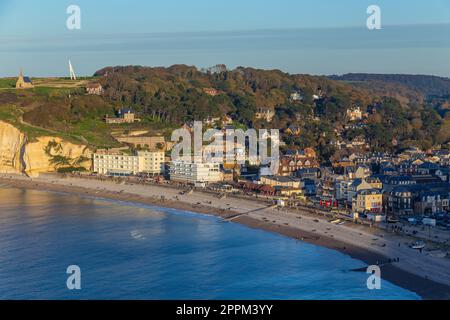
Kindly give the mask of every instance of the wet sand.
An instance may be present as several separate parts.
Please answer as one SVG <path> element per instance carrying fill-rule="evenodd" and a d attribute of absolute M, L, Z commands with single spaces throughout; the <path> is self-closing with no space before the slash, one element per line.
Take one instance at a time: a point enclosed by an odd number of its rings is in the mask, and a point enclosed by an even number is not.
<path fill-rule="evenodd" d="M 62 178 L 57 176 L 46 175 L 37 179 L 30 179 L 22 176 L 0 175 L 0 184 L 7 185 L 13 187 L 69 193 L 83 196 L 124 201 L 218 216 L 225 219 L 241 214 L 231 221 L 247 226 L 284 235 L 298 240 L 336 250 L 371 265 L 380 263 L 383 279 L 416 293 L 424 299 L 450 299 L 450 260 L 445 258 L 440 259 L 422 255 L 403 245 L 397 249 L 397 241 L 409 241 L 405 237 L 393 238 L 389 235 L 381 237 L 377 236 L 381 231 L 373 230 L 360 226 L 333 226 L 319 217 L 312 217 L 301 212 L 290 213 L 269 208 L 263 202 L 244 199 L 217 199 L 213 195 L 195 191 L 192 195 L 180 195 L 180 191 L 172 187 L 148 185 L 121 185 L 111 182 L 73 178 Z M 385 247 L 368 247 L 368 243 L 373 242 L 374 237 L 389 244 Z M 400 262 L 388 263 L 389 259 L 398 257 L 402 256 Z M 431 262 L 433 267 L 427 268 Z"/>

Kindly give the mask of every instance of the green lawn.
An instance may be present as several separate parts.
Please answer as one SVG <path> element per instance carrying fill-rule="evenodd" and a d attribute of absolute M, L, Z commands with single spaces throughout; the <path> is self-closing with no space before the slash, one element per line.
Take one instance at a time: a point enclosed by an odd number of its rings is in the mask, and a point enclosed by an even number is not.
<path fill-rule="evenodd" d="M 32 90 L 35 94 L 42 96 L 67 96 L 79 90 L 78 88 L 65 88 L 45 87 L 37 87 L 28 90 Z"/>
<path fill-rule="evenodd" d="M 111 130 L 110 126 L 109 126 L 100 119 L 94 119 L 86 118 L 81 121 L 73 124 L 68 129 L 68 133 L 73 136 L 81 136 L 85 138 L 89 144 L 93 145 L 100 148 L 113 147 L 117 147 L 121 144 L 115 140 L 110 134 Z"/>
<path fill-rule="evenodd" d="M 4 105 L 0 106 L 0 120 L 3 120 L 7 122 L 11 122 L 15 123 L 17 122 L 17 118 L 21 115 L 20 109 L 19 111 L 15 106 L 11 105 Z"/>
<path fill-rule="evenodd" d="M 10 89 L 15 88 L 16 83 L 17 79 L 15 78 L 0 78 L 0 89 Z"/>

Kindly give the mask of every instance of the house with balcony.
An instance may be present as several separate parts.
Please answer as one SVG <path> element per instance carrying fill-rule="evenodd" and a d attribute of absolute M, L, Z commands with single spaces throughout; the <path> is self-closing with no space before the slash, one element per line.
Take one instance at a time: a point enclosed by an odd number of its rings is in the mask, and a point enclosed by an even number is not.
<path fill-rule="evenodd" d="M 376 189 L 372 189 L 368 190 L 362 190 L 358 191 L 352 202 L 352 211 L 356 213 L 362 213 L 381 214 L 383 211 L 383 197 L 381 191 Z"/>

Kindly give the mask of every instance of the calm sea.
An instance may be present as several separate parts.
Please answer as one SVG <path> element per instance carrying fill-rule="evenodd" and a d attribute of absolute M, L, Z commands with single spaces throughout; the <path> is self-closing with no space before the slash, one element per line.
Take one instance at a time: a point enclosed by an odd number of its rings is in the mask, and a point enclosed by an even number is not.
<path fill-rule="evenodd" d="M 72 195 L 15 189 L 0 186 L 0 299 L 420 299 L 415 294 L 383 280 L 381 290 L 368 290 L 366 284 L 367 274 L 348 271 L 365 265 L 361 262 L 335 251 L 304 243 L 282 236 L 232 223 L 226 223 L 216 218 L 180 211 L 119 202 L 77 197 Z M 81 270 L 81 290 L 68 290 L 66 286 L 67 277 L 66 270 L 69 265 L 78 265 Z"/>

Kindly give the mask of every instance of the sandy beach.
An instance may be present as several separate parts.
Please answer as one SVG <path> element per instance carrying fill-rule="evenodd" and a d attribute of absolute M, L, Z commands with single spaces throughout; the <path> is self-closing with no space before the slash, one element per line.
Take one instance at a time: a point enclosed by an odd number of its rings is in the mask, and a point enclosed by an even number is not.
<path fill-rule="evenodd" d="M 363 261 L 369 265 L 381 264 L 382 278 L 416 293 L 424 299 L 450 299 L 450 259 L 430 255 L 426 250 L 422 252 L 410 248 L 408 244 L 415 242 L 413 238 L 386 232 L 379 229 L 350 223 L 343 225 L 332 225 L 327 218 L 299 210 L 277 209 L 262 201 L 243 199 L 231 197 L 219 198 L 215 195 L 197 191 L 181 194 L 179 189 L 161 185 L 121 184 L 111 181 L 104 181 L 47 174 L 33 179 L 19 175 L 2 174 L 0 178 L 0 184 L 13 187 L 62 192 L 92 197 L 140 203 L 219 216 L 225 219 L 233 217 L 232 222 L 281 234 L 303 241 L 336 250 Z"/>

